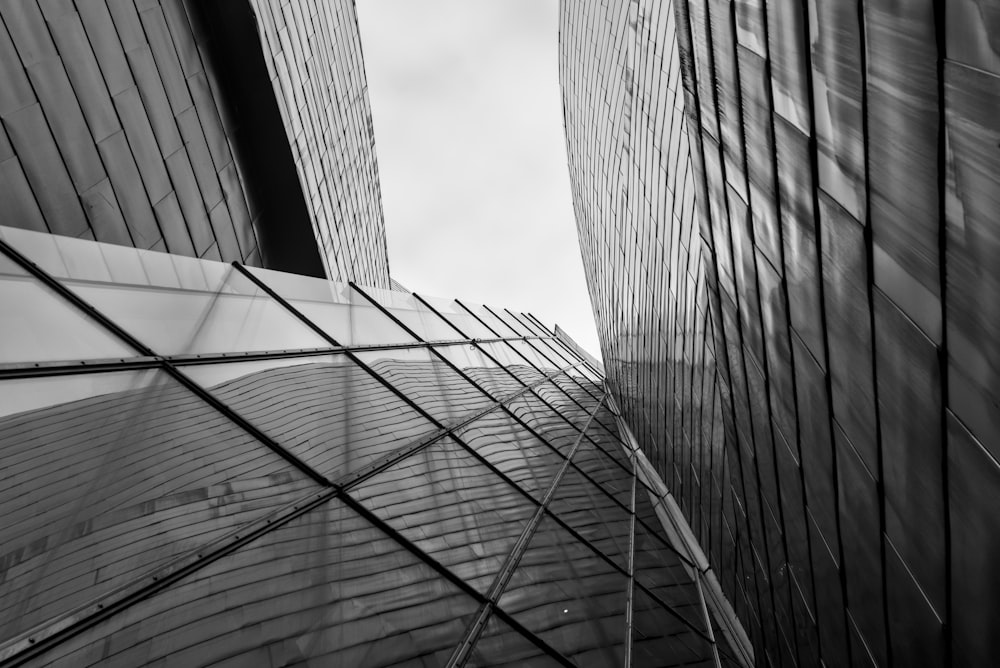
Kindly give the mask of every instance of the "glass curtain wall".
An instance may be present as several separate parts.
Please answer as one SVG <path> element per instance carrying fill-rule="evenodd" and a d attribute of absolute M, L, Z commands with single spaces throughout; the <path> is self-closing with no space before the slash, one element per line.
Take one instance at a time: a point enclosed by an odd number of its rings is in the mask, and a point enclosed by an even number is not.
<path fill-rule="evenodd" d="M 15 665 L 283 665 L 316 662 L 338 665 L 745 665 L 705 603 L 702 567 L 663 526 L 664 498 L 636 468 L 597 371 L 530 316 L 470 304 L 0 227 L 0 301 L 5 314 L 0 349 L 0 441 L 5 483 L 0 490 L 0 661 Z"/>

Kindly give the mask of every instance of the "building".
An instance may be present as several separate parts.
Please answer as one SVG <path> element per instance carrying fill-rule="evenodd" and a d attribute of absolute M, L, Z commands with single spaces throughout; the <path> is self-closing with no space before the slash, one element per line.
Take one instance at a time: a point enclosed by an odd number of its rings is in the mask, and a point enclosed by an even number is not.
<path fill-rule="evenodd" d="M 0 2 L 0 199 L 4 204 L 3 225 L 201 258 L 228 261 L 389 288 L 389 273 L 370 111 L 353 2 L 347 0 L 282 2 L 223 0 L 208 3 L 189 0 L 48 2 Z"/>
<path fill-rule="evenodd" d="M 353 2 L 79 0 L 74 3 L 20 1 L 0 3 L 0 302 L 4 314 L 0 354 L 0 666 L 12 665 L 506 665 L 747 666 L 754 661 L 749 641 L 672 497 L 619 417 L 618 403 L 603 388 L 602 368 L 561 330 L 551 331 L 529 315 L 413 295 L 389 277 L 370 118 Z"/>
<path fill-rule="evenodd" d="M 561 76 L 569 160 L 582 253 L 601 339 L 609 389 L 644 452 L 672 491 L 751 638 L 758 665 L 992 665 L 1000 661 L 996 562 L 1000 524 L 994 506 L 1000 495 L 1000 269 L 1000 151 L 1000 14 L 982 2 L 731 2 L 724 0 L 561 2 Z"/>
<path fill-rule="evenodd" d="M 530 316 L 391 291 L 0 226 L 0 298 L 5 314 L 0 363 L 0 434 L 6 483 L 0 491 L 0 662 L 4 665 L 503 665 L 748 665 L 745 642 L 701 554 L 685 536 L 672 500 L 616 419 L 616 408 L 594 368 Z"/>

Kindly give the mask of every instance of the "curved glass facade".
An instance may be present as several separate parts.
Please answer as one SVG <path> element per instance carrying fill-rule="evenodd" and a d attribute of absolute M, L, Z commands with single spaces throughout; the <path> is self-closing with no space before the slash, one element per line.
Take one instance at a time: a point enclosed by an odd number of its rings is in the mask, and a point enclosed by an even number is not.
<path fill-rule="evenodd" d="M 355 666 L 422 665 L 747 665 L 702 557 L 681 534 L 673 502 L 619 425 L 615 404 L 604 391 L 600 372 L 527 314 L 284 273 L 0 227 L 0 308 L 6 313 L 0 348 L 0 439 L 6 483 L 0 492 L 0 661 L 7 665 L 284 665 L 313 662 Z"/>

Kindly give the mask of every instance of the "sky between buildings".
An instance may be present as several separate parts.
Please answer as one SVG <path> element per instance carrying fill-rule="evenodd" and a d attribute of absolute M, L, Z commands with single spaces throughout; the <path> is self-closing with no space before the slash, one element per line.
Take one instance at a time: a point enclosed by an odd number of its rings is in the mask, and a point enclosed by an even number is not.
<path fill-rule="evenodd" d="M 572 207 L 558 77 L 558 0 L 356 0 L 371 102 L 387 232 L 390 267 L 393 277 L 414 292 L 530 312 L 550 327 L 557 322 L 587 350 L 599 355 L 599 346 L 586 288 Z"/>

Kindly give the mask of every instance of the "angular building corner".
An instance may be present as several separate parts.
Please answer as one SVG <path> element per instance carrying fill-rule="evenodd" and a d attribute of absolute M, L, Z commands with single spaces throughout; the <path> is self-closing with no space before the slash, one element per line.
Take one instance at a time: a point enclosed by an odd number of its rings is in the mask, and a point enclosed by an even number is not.
<path fill-rule="evenodd" d="M 611 392 L 641 451 L 666 483 L 751 639 L 757 665 L 994 665 L 1000 661 L 996 560 L 1000 552 L 1000 463 L 1000 113 L 1000 14 L 987 2 L 867 2 L 683 0 L 562 1 L 560 69 L 570 171 L 580 242 Z"/>
<path fill-rule="evenodd" d="M 370 112 L 354 4 L 350 0 L 271 3 L 241 0 L 126 2 L 110 0 L 63 3 L 11 0 L 0 4 L 0 199 L 3 203 L 2 225 L 207 259 L 230 261 L 389 288 L 389 273 Z"/>

